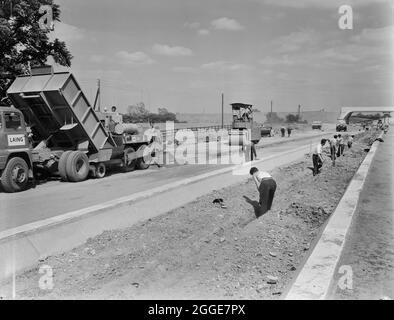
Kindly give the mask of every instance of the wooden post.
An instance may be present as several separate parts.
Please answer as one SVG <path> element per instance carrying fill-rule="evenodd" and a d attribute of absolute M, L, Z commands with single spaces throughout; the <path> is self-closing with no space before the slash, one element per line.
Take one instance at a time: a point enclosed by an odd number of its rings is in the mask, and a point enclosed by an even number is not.
<path fill-rule="evenodd" d="M 221 98 L 222 96 L 221 112 L 221 126 L 223 130 L 224 127 L 224 95 L 222 92 Z"/>

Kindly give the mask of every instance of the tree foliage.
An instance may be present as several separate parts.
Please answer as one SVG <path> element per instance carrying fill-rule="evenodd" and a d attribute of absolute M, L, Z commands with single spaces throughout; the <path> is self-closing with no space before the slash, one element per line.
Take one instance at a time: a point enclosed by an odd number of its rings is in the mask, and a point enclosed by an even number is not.
<path fill-rule="evenodd" d="M 266 119 L 267 117 L 267 122 L 272 123 L 280 123 L 284 122 L 284 119 L 280 118 L 277 114 L 276 112 L 269 112 L 268 114 L 267 112 Z"/>
<path fill-rule="evenodd" d="M 300 122 L 300 118 L 298 114 L 296 115 L 292 114 L 288 114 L 286 117 L 286 123 L 295 123 Z"/>
<path fill-rule="evenodd" d="M 60 9 L 58 5 L 53 3 L 53 0 L 0 0 L 0 97 L 4 97 L 8 87 L 18 74 L 29 73 L 29 66 L 43 65 L 49 56 L 52 56 L 55 62 L 67 67 L 71 65 L 72 56 L 66 46 L 65 42 L 58 39 L 50 40 L 49 35 L 50 29 L 44 29 L 40 28 L 39 21 L 43 14 L 38 11 L 42 5 L 51 5 L 53 14 L 53 21 L 60 21 Z"/>
<path fill-rule="evenodd" d="M 123 115 L 123 122 L 131 122 L 135 123 L 142 122 L 151 122 L 158 123 L 168 121 L 172 121 L 177 122 L 176 115 L 170 112 L 165 108 L 158 108 L 158 113 L 151 113 L 145 108 L 145 104 L 142 102 L 136 103 L 138 104 L 128 106 L 127 110 L 127 114 Z"/>

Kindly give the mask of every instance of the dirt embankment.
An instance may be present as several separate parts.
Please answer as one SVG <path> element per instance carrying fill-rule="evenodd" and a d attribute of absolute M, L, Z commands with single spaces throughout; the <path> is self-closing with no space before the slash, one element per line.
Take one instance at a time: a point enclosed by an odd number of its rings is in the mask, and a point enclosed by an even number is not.
<path fill-rule="evenodd" d="M 105 232 L 72 251 L 48 258 L 39 264 L 52 266 L 54 274 L 54 288 L 50 291 L 39 290 L 38 283 L 41 276 L 36 268 L 19 276 L 17 280 L 17 296 L 21 298 L 117 298 L 140 299 L 267 299 L 278 298 L 299 267 L 300 263 L 310 250 L 311 245 L 322 225 L 334 210 L 351 179 L 365 156 L 370 133 L 366 133 L 357 138 L 351 150 L 345 149 L 345 156 L 338 159 L 335 168 L 327 156 L 321 174 L 312 177 L 310 157 L 291 165 L 282 167 L 272 172 L 278 186 L 272 210 L 256 220 L 253 209 L 259 196 L 252 181 L 220 190 L 161 216 L 135 225 L 124 230 Z M 223 198 L 228 209 L 223 209 L 211 202 L 216 198 Z"/>

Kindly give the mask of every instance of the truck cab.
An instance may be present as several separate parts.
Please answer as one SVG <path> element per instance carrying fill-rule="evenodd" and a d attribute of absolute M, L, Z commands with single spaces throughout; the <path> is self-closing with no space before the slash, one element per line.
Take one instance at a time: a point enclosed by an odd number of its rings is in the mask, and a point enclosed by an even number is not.
<path fill-rule="evenodd" d="M 22 191 L 26 187 L 30 173 L 31 165 L 31 151 L 24 119 L 22 112 L 13 107 L 4 106 L 0 106 L 0 166 L 1 184 L 4 190 L 8 192 Z"/>

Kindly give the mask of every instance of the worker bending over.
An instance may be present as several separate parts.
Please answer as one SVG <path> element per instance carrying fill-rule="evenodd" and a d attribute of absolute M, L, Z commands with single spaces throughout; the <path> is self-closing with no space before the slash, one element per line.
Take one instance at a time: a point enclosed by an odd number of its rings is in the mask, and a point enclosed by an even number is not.
<path fill-rule="evenodd" d="M 277 185 L 275 181 L 270 174 L 266 172 L 260 171 L 255 167 L 250 168 L 250 176 L 251 174 L 258 190 L 259 194 L 259 203 L 261 208 L 260 215 L 264 214 L 271 209 L 272 204 Z"/>

